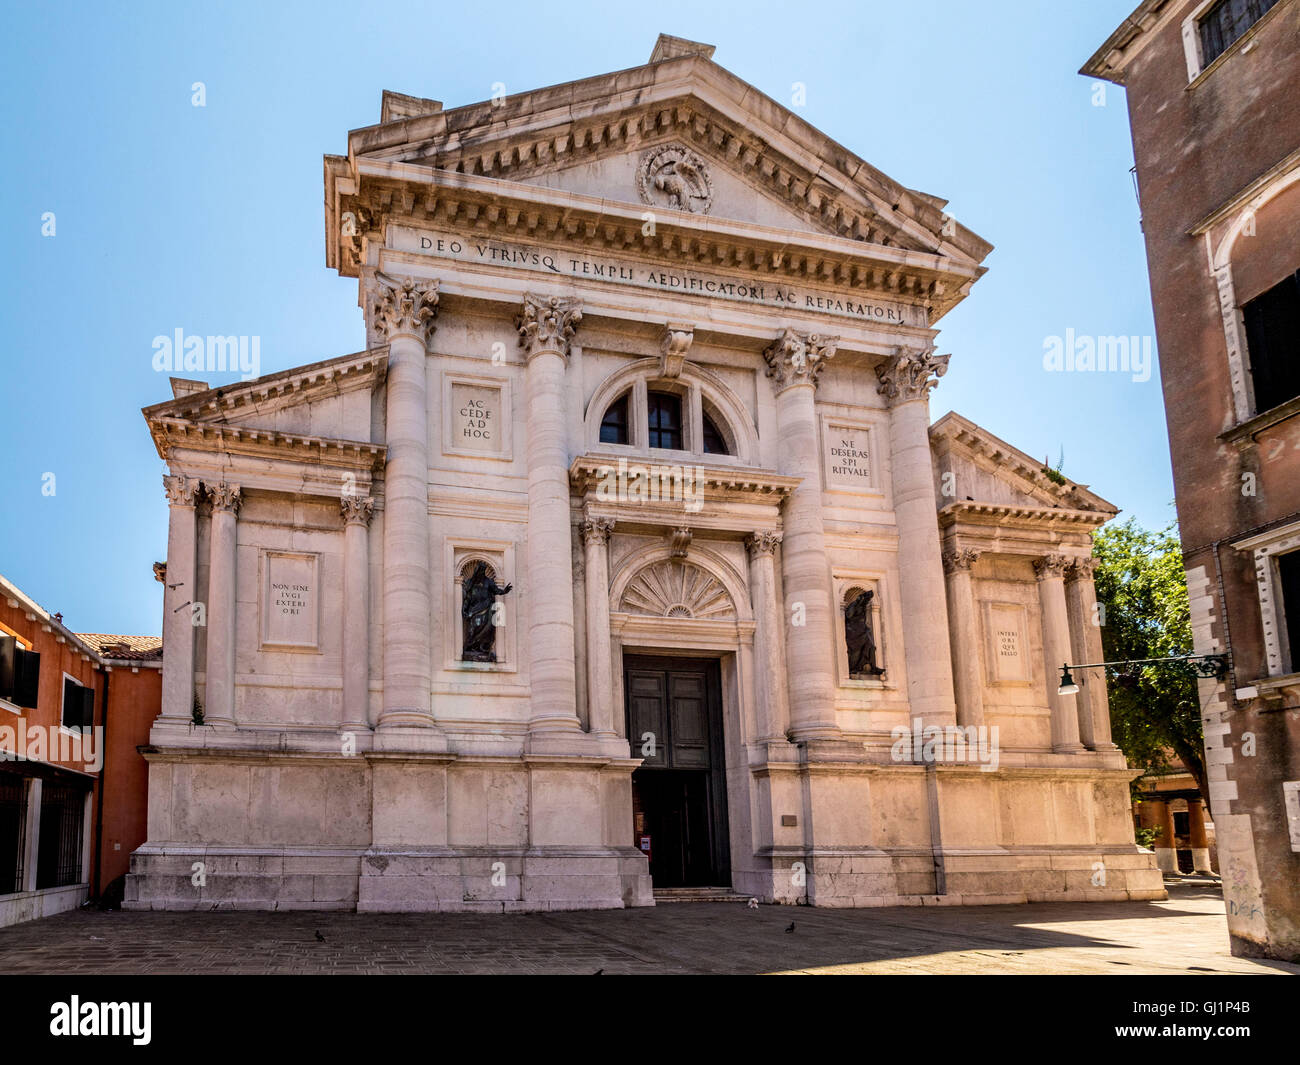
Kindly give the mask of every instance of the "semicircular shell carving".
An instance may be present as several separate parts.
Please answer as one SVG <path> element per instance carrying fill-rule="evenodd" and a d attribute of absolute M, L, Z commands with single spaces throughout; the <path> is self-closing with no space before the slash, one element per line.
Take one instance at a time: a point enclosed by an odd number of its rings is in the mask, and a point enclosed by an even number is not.
<path fill-rule="evenodd" d="M 704 161 L 693 151 L 680 144 L 671 144 L 650 151 L 643 158 L 637 172 L 638 190 L 642 201 L 652 206 L 703 214 L 708 213 L 713 201 L 712 184 Z"/>
<path fill-rule="evenodd" d="M 723 585 L 708 572 L 692 564 L 662 560 L 646 567 L 635 576 L 624 591 L 621 604 L 624 611 L 634 614 L 664 617 L 710 620 L 730 619 L 736 616 L 731 597 Z"/>

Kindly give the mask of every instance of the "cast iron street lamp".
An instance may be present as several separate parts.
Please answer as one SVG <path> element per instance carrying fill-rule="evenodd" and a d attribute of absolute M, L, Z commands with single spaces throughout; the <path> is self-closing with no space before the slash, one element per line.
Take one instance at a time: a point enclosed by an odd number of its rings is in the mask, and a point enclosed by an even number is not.
<path fill-rule="evenodd" d="M 1070 674 L 1070 669 L 1103 668 L 1116 672 L 1122 668 L 1170 663 L 1181 663 L 1191 667 L 1197 677 L 1221 679 L 1228 672 L 1228 656 L 1224 654 L 1194 654 L 1142 660 L 1131 660 L 1086 664 L 1063 664 L 1061 682 L 1057 693 L 1061 695 L 1075 694 L 1080 690 Z"/>

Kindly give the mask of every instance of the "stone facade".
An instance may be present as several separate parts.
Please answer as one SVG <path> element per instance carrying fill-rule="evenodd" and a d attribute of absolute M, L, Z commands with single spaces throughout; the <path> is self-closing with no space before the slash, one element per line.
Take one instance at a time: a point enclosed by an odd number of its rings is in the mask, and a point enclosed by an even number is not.
<path fill-rule="evenodd" d="M 385 93 L 381 124 L 351 133 L 348 155 L 325 159 L 327 264 L 357 281 L 368 350 L 216 391 L 178 381 L 176 398 L 144 412 L 171 475 L 164 711 L 151 734 L 149 841 L 134 854 L 128 906 L 501 911 L 651 905 L 653 880 L 711 884 L 769 901 L 833 906 L 1164 897 L 1152 856 L 1133 844 L 1124 760 L 1110 742 L 1104 688 L 1057 697 L 1057 664 L 1080 652 L 1096 660 L 1088 534 L 1116 511 L 1082 485 L 1056 483 L 1027 456 L 954 414 L 931 427 L 928 398 L 949 357 L 935 354 L 936 323 L 980 277 L 990 246 L 945 215 L 941 199 L 900 186 L 716 65 L 707 46 L 662 37 L 645 67 L 447 112 L 437 102 Z M 474 603 L 490 600 L 493 634 L 487 641 Z"/>
<path fill-rule="evenodd" d="M 1125 85 L 1128 99 L 1196 653 L 1230 655 L 1229 676 L 1200 682 L 1207 777 L 1234 953 L 1300 959 L 1300 645 L 1300 592 L 1292 591 L 1289 619 L 1282 589 L 1280 562 L 1300 547 L 1300 393 L 1262 387 L 1263 352 L 1250 350 L 1246 307 L 1294 276 L 1300 264 L 1300 112 L 1293 101 L 1300 74 L 1300 4 L 1234 5 L 1236 39 L 1207 33 L 1203 24 L 1225 10 L 1203 0 L 1145 0 L 1083 68 L 1082 73 Z M 1283 361 L 1294 366 L 1296 336 L 1293 327 Z"/>

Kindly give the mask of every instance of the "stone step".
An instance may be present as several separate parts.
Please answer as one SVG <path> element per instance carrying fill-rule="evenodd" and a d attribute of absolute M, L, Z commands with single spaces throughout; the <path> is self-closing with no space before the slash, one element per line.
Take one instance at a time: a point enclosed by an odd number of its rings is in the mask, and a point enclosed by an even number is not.
<path fill-rule="evenodd" d="M 737 893 L 726 887 L 687 887 L 683 888 L 655 888 L 653 893 L 656 904 L 694 902 L 719 902 L 748 903 L 750 896 Z"/>

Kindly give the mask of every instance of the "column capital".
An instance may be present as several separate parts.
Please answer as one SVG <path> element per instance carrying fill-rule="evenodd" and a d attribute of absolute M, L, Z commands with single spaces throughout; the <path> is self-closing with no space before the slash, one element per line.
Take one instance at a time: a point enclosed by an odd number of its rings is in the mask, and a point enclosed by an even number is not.
<path fill-rule="evenodd" d="M 1100 560 L 1091 556 L 1089 557 L 1077 557 L 1070 559 L 1065 578 L 1070 581 L 1087 580 L 1092 580 Z"/>
<path fill-rule="evenodd" d="M 242 494 L 240 486 L 222 481 L 219 485 L 207 485 L 207 495 L 214 511 L 229 511 L 233 513 L 237 512 L 242 503 Z"/>
<path fill-rule="evenodd" d="M 346 495 L 340 498 L 340 508 L 345 525 L 356 524 L 368 527 L 373 516 L 374 506 L 374 498 L 355 495 Z"/>
<path fill-rule="evenodd" d="M 1032 560 L 1036 578 L 1040 581 L 1051 579 L 1062 579 L 1071 560 L 1068 556 L 1057 554 L 1049 554 Z"/>
<path fill-rule="evenodd" d="M 520 338 L 519 342 L 527 359 L 544 352 L 555 352 L 567 359 L 571 339 L 582 319 L 579 301 L 556 296 L 538 296 L 531 293 L 525 293 L 521 310 L 515 322 Z"/>
<path fill-rule="evenodd" d="M 800 334 L 788 328 L 764 350 L 763 356 L 767 364 L 766 375 L 773 380 L 778 392 L 797 384 L 810 384 L 815 388 L 827 361 L 835 355 L 839 338 L 816 334 Z"/>
<path fill-rule="evenodd" d="M 959 571 L 969 572 L 973 565 L 981 556 L 982 552 L 974 549 L 950 549 L 944 551 L 942 555 L 942 562 L 945 573 L 950 574 Z"/>
<path fill-rule="evenodd" d="M 200 484 L 199 480 L 181 475 L 164 475 L 163 482 L 166 495 L 170 506 L 195 507 L 200 490 Z"/>
<path fill-rule="evenodd" d="M 878 393 L 885 397 L 889 405 L 893 406 L 916 399 L 924 399 L 947 371 L 950 355 L 934 355 L 932 350 L 915 350 L 900 347 L 880 365 L 876 367 L 876 374 L 879 380 Z"/>
<path fill-rule="evenodd" d="M 616 524 L 615 519 L 606 517 L 588 517 L 581 522 L 581 529 L 585 543 L 589 545 L 602 545 L 606 543 Z"/>
<path fill-rule="evenodd" d="M 757 558 L 763 556 L 773 556 L 778 546 L 782 541 L 782 533 L 770 531 L 757 531 L 745 537 L 745 544 L 751 558 Z"/>
<path fill-rule="evenodd" d="M 439 282 L 435 279 L 417 279 L 412 277 L 394 278 L 375 271 L 371 298 L 372 322 L 375 332 L 386 341 L 391 341 L 397 335 L 412 335 L 426 344 L 433 331 L 439 302 Z"/>

